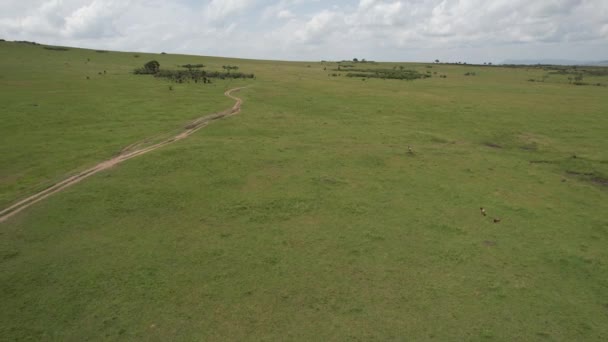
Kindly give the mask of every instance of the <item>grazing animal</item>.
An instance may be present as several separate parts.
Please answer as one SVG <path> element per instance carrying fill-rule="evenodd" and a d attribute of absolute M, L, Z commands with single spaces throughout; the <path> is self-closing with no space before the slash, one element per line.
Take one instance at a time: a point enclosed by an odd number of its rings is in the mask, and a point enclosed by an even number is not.
<path fill-rule="evenodd" d="M 494 218 L 493 221 L 494 223 L 498 223 L 501 222 L 501 219 L 497 218 Z"/>
<path fill-rule="evenodd" d="M 413 154 L 413 150 L 411 146 L 408 145 L 408 152 L 409 154 Z"/>
<path fill-rule="evenodd" d="M 480 207 L 480 209 L 481 215 L 485 216 L 487 215 L 485 209 L 482 207 Z"/>

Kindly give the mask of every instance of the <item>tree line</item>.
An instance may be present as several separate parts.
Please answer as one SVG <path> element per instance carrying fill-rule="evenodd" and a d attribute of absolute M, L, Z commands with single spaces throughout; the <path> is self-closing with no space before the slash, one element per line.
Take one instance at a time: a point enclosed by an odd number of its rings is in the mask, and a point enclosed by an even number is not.
<path fill-rule="evenodd" d="M 177 83 L 191 82 L 207 84 L 211 83 L 211 79 L 237 79 L 241 78 L 246 79 L 250 79 L 255 78 L 255 75 L 241 72 L 231 72 L 231 70 L 238 70 L 238 66 L 223 66 L 223 69 L 227 72 L 199 70 L 205 67 L 203 64 L 188 64 L 180 66 L 188 70 L 175 70 L 161 69 L 158 61 L 155 60 L 147 62 L 142 68 L 134 69 L 134 74 L 146 74 L 153 75 L 156 77 L 165 78 Z"/>
<path fill-rule="evenodd" d="M 415 70 L 411 70 L 402 68 L 384 69 L 367 69 L 353 68 L 348 70 L 349 71 L 346 75 L 346 77 L 378 78 L 385 79 L 413 80 L 418 79 L 422 79 L 431 77 L 431 74 L 422 74 Z M 339 71 L 338 69 L 334 69 L 335 71 Z"/>

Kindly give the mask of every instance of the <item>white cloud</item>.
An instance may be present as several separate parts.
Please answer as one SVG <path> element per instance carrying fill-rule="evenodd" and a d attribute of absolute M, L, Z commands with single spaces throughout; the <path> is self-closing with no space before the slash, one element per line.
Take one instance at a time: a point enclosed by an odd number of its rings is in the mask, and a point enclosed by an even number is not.
<path fill-rule="evenodd" d="M 77 9 L 65 18 L 65 24 L 63 30 L 65 36 L 79 38 L 94 38 L 109 37 L 121 34 L 116 26 L 115 21 L 127 7 L 128 3 L 120 3 L 116 1 L 100 0 L 94 0 L 93 2 Z"/>
<path fill-rule="evenodd" d="M 129 5 L 128 1 L 119 2 L 114 0 L 96 0 L 83 4 L 73 1 L 49 0 L 36 2 L 30 9 L 24 11 L 23 16 L 19 17 L 0 18 L 0 33 L 4 28 L 9 34 L 24 35 L 35 35 L 45 38 L 49 37 L 60 38 L 98 38 L 120 34 L 115 25 L 115 21 Z"/>
<path fill-rule="evenodd" d="M 281 10 L 276 14 L 277 18 L 282 19 L 290 19 L 295 17 L 293 13 L 291 11 L 287 10 Z"/>
<path fill-rule="evenodd" d="M 345 0 L 327 1 L 305 0 L 207 0 L 199 2 L 180 0 L 1 0 L 0 5 L 0 38 L 15 40 L 34 40 L 51 44 L 74 45 L 96 48 L 179 52 L 261 58 L 320 59 L 363 57 L 370 59 L 440 59 L 476 60 L 512 58 L 522 54 L 544 56 L 557 53 L 556 58 L 606 59 L 608 54 L 608 0 Z"/>
<path fill-rule="evenodd" d="M 298 30 L 294 33 L 295 38 L 301 42 L 308 43 L 313 43 L 321 41 L 328 37 L 333 31 L 343 28 L 344 20 L 341 14 L 326 10 L 323 11 L 315 15 L 307 22 L 305 24 L 303 28 Z"/>
<path fill-rule="evenodd" d="M 255 0 L 212 0 L 206 8 L 206 14 L 208 19 L 214 21 L 220 21 L 232 14 L 235 14 L 246 10 L 255 4 Z"/>

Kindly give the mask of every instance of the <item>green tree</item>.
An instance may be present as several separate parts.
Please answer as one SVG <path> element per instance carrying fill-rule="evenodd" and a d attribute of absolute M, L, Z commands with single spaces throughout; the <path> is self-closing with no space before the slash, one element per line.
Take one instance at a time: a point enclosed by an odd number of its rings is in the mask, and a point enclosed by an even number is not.
<path fill-rule="evenodd" d="M 158 73 L 158 72 L 160 68 L 160 64 L 158 61 L 154 60 L 147 62 L 144 66 L 145 71 L 149 73 L 155 74 Z"/>

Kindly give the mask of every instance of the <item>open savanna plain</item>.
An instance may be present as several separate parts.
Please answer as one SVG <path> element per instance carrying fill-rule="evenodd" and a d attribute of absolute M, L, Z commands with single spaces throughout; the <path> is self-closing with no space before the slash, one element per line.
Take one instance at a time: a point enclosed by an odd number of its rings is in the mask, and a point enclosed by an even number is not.
<path fill-rule="evenodd" d="M 50 50 L 38 45 L 0 42 L 0 210 L 119 154 L 132 143 L 152 144 L 179 133 L 197 118 L 231 108 L 235 100 L 223 95 L 229 89 L 247 87 L 232 94 L 244 100 L 240 114 L 218 119 L 187 137 L 113 166 L 63 190 L 0 222 L 0 340 L 7 340 L 147 340 L 281 340 L 604 341 L 608 339 L 608 89 L 608 77 L 599 72 L 585 73 L 584 85 L 571 85 L 567 73 L 541 68 L 399 63 L 358 63 L 351 68 L 416 70 L 433 77 L 409 81 L 345 76 L 349 67 L 328 62 L 305 63 L 243 60 L 164 54 L 101 52 L 80 49 Z M 222 71 L 223 65 L 235 65 L 256 79 L 214 80 L 212 84 L 174 83 L 148 75 L 134 75 L 132 71 L 155 58 L 163 70 L 189 63 L 207 65 L 203 70 Z"/>

